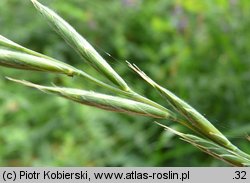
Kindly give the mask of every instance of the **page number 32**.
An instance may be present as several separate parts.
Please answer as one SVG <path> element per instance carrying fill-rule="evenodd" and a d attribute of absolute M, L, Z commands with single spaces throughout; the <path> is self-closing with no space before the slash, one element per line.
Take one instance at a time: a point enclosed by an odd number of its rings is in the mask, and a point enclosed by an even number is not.
<path fill-rule="evenodd" d="M 246 171 L 235 171 L 234 174 L 235 172 L 235 177 L 232 179 L 246 179 Z"/>

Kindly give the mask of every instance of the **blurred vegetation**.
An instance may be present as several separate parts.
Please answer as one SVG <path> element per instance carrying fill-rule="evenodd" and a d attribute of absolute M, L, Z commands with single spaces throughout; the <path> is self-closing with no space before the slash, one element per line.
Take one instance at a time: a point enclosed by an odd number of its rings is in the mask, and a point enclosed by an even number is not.
<path fill-rule="evenodd" d="M 202 113 L 233 141 L 237 146 L 250 153 L 250 142 L 245 138 L 250 131 L 250 38 L 250 18 L 250 1 L 246 0 L 142 0 L 70 0 L 66 1 L 58 0 L 40 0 L 45 4 L 55 10 L 85 36 L 119 73 L 135 88 L 143 94 L 165 105 L 161 98 L 145 83 L 132 72 L 126 65 L 125 60 L 135 63 L 151 77 L 188 102 Z M 70 102 L 64 99 L 42 94 L 34 90 L 6 81 L 5 76 L 9 76 L 20 79 L 25 79 L 42 84 L 48 84 L 52 83 L 99 91 L 103 90 L 81 79 L 67 77 L 50 74 L 39 73 L 0 68 L 0 166 L 7 166 L 224 166 L 226 165 L 203 153 L 152 123 L 155 119 L 112 113 Z M 0 34 L 22 45 L 64 61 L 80 68 L 93 75 L 98 75 L 83 62 L 79 58 L 65 42 L 56 34 L 36 11 L 28 0 L 24 1 L 16 0 L 0 0 Z M 177 125 L 167 121 L 161 121 L 169 125 Z"/>

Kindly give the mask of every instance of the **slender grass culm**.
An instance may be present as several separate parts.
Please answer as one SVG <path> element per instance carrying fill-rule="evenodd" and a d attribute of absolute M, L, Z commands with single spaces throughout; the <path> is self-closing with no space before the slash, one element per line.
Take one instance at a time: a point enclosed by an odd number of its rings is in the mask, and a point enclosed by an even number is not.
<path fill-rule="evenodd" d="M 168 109 L 161 105 L 139 94 L 130 88 L 126 82 L 98 53 L 74 28 L 56 13 L 36 0 L 31 0 L 34 6 L 42 15 L 45 19 L 52 27 L 79 55 L 82 59 L 92 67 L 97 70 L 100 75 L 107 79 L 107 82 L 101 81 L 83 71 L 48 56 L 36 52 L 22 46 L 0 35 L 0 65 L 6 67 L 18 69 L 61 74 L 72 77 L 73 76 L 81 77 L 97 85 L 110 91 L 113 95 L 71 88 L 52 86 L 44 86 L 32 83 L 27 81 L 14 79 L 8 77 L 9 80 L 29 87 L 37 89 L 46 93 L 66 98 L 81 104 L 92 106 L 106 110 L 136 115 L 141 115 L 155 118 L 171 120 L 179 123 L 192 130 L 193 134 L 186 134 L 156 122 L 159 125 L 177 135 L 186 142 L 196 147 L 202 151 L 233 166 L 250 166 L 250 155 L 242 151 L 236 146 L 231 143 L 218 129 L 203 116 L 192 107 L 167 89 L 158 84 L 150 78 L 135 65 L 128 63 L 129 67 L 133 70 L 143 79 L 156 90 L 160 93 L 163 98 L 169 103 L 172 108 Z"/>

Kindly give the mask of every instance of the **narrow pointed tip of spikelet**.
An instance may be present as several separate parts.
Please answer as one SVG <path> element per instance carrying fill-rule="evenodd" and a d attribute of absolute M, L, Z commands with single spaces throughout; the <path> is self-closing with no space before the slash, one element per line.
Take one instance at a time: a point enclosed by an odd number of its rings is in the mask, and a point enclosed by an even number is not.
<path fill-rule="evenodd" d="M 9 77 L 6 77 L 6 79 L 7 79 L 14 82 L 25 85 L 26 86 L 27 86 L 38 89 L 42 91 L 45 91 L 43 89 L 47 88 L 44 86 L 38 85 L 25 80 L 20 80 Z"/>
<path fill-rule="evenodd" d="M 20 80 L 9 77 L 5 77 L 6 79 L 17 83 L 23 84 L 23 85 L 35 87 L 36 85 L 30 82 L 24 80 Z"/>
<path fill-rule="evenodd" d="M 147 82 L 154 87 L 155 87 L 156 83 L 143 72 L 137 65 L 133 64 L 129 63 L 131 62 L 126 61 L 129 67 L 140 76 L 143 78 L 141 79 L 143 79 Z"/>
<path fill-rule="evenodd" d="M 155 121 L 155 123 L 169 131 L 181 137 L 184 137 L 184 134 L 174 129 L 160 123 Z"/>
<path fill-rule="evenodd" d="M 34 4 L 39 2 L 36 0 L 29 0 Z"/>
<path fill-rule="evenodd" d="M 5 77 L 6 79 L 11 81 L 17 83 L 21 84 L 25 86 L 37 89 L 45 93 L 48 93 L 47 89 L 48 87 L 32 83 L 28 81 L 24 80 L 20 80 L 9 77 Z"/>
<path fill-rule="evenodd" d="M 35 7 L 38 8 L 40 7 L 38 6 L 42 6 L 40 2 L 36 0 L 30 0 Z"/>
<path fill-rule="evenodd" d="M 22 81 L 20 80 L 19 80 L 9 77 L 6 76 L 5 78 L 8 80 L 15 82 L 16 82 L 20 83 Z"/>

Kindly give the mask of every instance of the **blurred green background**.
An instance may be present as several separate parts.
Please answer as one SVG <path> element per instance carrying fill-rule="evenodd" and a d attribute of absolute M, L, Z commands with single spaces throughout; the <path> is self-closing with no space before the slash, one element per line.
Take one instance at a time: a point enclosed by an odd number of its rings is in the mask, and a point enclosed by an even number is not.
<path fill-rule="evenodd" d="M 41 0 L 42 3 L 55 10 L 89 40 L 100 53 L 126 80 L 134 88 L 142 94 L 164 105 L 165 101 L 160 98 L 157 93 L 127 67 L 125 60 L 135 63 L 151 77 L 191 104 L 209 119 L 239 147 L 249 153 L 250 149 L 250 143 L 246 138 L 250 130 L 250 30 L 250 0 L 104 0 Z M 0 166 L 7 166 L 225 166 L 225 164 L 203 153 L 169 133 L 153 123 L 154 119 L 108 112 L 84 106 L 9 82 L 3 77 L 8 76 L 46 85 L 53 83 L 60 85 L 105 92 L 100 88 L 78 78 L 69 78 L 65 76 L 8 69 L 0 67 Z M 85 63 L 79 59 L 78 55 L 54 32 L 34 8 L 28 0 L 0 0 L 0 34 L 24 46 L 51 56 L 80 68 L 94 76 L 103 79 Z M 175 125 L 168 121 L 160 121 L 165 124 Z"/>

